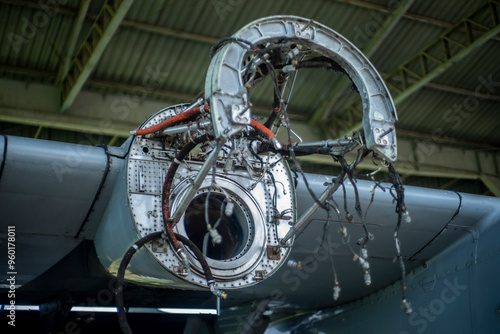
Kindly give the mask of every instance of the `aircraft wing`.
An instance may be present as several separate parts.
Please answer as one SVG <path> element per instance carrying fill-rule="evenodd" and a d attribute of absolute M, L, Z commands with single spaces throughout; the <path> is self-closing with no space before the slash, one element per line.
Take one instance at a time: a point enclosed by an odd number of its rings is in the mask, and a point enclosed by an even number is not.
<path fill-rule="evenodd" d="M 248 315 L 256 310 L 250 307 L 256 301 L 265 301 L 259 312 L 271 316 L 294 315 L 291 319 L 276 325 L 278 333 L 296 326 L 300 328 L 343 328 L 346 316 L 354 328 L 383 328 L 388 319 L 411 333 L 416 329 L 439 326 L 450 326 L 449 316 L 458 312 L 472 312 L 468 305 L 474 305 L 474 313 L 484 318 L 485 323 L 492 322 L 486 314 L 494 314 L 498 255 L 499 199 L 423 188 L 405 187 L 406 202 L 411 211 L 412 222 L 401 227 L 402 254 L 406 262 L 408 294 L 416 315 L 408 318 L 400 308 L 400 267 L 394 263 L 395 253 L 393 234 L 396 221 L 393 199 L 388 190 L 376 189 L 373 203 L 368 210 L 368 227 L 375 237 L 370 243 L 371 286 L 364 285 L 362 272 L 339 235 L 340 221 L 335 217 L 325 233 L 326 214 L 319 211 L 311 217 L 310 225 L 296 239 L 287 261 L 302 262 L 302 268 L 284 265 L 268 279 L 254 286 L 230 292 L 227 300 L 222 301 L 218 325 L 221 331 L 235 330 L 249 324 Z M 3 138 L 3 170 L 1 179 L 2 247 L 7 254 L 9 225 L 15 228 L 15 271 L 10 270 L 5 260 L 2 264 L 2 303 L 8 306 L 9 277 L 14 276 L 17 305 L 50 305 L 60 301 L 61 297 L 71 295 L 71 306 L 85 305 L 114 306 L 110 293 L 115 283 L 100 265 L 94 246 L 95 233 L 115 187 L 125 180 L 118 175 L 125 165 L 124 149 L 79 146 L 10 136 Z M 202 305 L 207 308 L 215 308 L 215 298 L 210 293 L 135 286 L 127 290 L 127 305 L 139 307 L 192 307 Z M 315 203 L 300 177 L 295 177 L 298 216 Z M 373 182 L 359 180 L 358 185 L 362 208 L 367 208 L 371 200 Z M 67 157 L 76 152 L 83 158 L 78 165 L 64 170 L 60 182 L 54 166 L 69 167 Z M 318 192 L 331 177 L 306 174 L 310 187 Z M 341 288 L 341 297 L 335 302 L 333 298 L 334 277 L 329 255 L 330 252 Z M 362 224 L 356 219 L 347 225 L 353 240 L 363 235 Z M 346 182 L 346 197 L 352 212 L 355 194 L 351 185 Z M 448 316 L 440 318 L 428 312 L 453 309 Z M 370 312 L 381 312 L 382 304 L 387 314 L 374 319 Z M 370 324 L 355 322 L 358 317 L 372 319 Z M 339 203 L 344 202 L 341 191 L 333 197 Z M 328 250 L 320 247 L 326 234 Z M 465 320 L 472 329 L 475 323 Z"/>
<path fill-rule="evenodd" d="M 496 198 L 405 186 L 392 164 L 397 159 L 396 112 L 384 81 L 364 55 L 342 36 L 317 22 L 293 16 L 274 16 L 254 21 L 214 46 L 205 84 L 205 96 L 193 102 L 166 107 L 144 121 L 121 147 L 93 147 L 8 136 L 0 137 L 0 236 L 6 260 L 0 263 L 3 312 L 8 330 L 23 328 L 29 318 L 17 306 L 35 305 L 40 332 L 94 332 L 121 329 L 124 333 L 145 332 L 163 325 L 172 332 L 245 333 L 312 333 L 349 332 L 420 333 L 426 330 L 480 333 L 495 332 L 499 327 L 499 258 L 500 201 Z M 347 137 L 316 142 L 295 142 L 286 111 L 287 99 L 293 87 L 297 71 L 307 68 L 338 71 L 348 76 L 358 90 L 363 104 L 363 132 Z M 256 120 L 252 113 L 251 92 L 268 77 L 275 103 L 267 120 Z M 340 168 L 330 176 L 303 173 L 296 156 L 311 154 L 331 156 Z M 359 163 L 371 158 L 378 169 L 362 177 L 355 171 Z M 180 319 L 168 314 L 192 310 L 195 314 Z M 111 325 L 98 311 L 112 311 L 114 321 Z"/>

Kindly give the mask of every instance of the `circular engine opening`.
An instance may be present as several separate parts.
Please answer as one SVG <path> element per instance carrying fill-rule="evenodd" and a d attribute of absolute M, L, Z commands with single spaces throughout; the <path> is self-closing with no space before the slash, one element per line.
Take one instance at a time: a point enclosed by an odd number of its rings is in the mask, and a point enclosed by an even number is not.
<path fill-rule="evenodd" d="M 227 203 L 226 198 L 223 194 L 212 192 L 210 194 L 206 193 L 200 194 L 193 199 L 187 208 L 184 220 L 184 225 L 188 238 L 195 243 L 198 247 L 208 257 L 214 260 L 228 260 L 237 256 L 244 251 L 249 240 L 249 224 L 247 216 L 241 207 L 236 202 L 230 216 L 224 213 Z M 207 223 L 206 216 L 208 213 L 208 222 L 212 227 L 216 229 L 222 238 L 221 244 L 214 244 L 207 230 Z M 208 206 L 206 206 L 207 200 L 208 195 Z"/>

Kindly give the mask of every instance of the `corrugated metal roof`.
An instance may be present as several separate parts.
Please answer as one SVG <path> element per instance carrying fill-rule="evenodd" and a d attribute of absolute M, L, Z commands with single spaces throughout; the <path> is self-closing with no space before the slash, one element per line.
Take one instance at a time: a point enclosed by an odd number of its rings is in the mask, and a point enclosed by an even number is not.
<path fill-rule="evenodd" d="M 458 70 L 452 71 L 447 71 L 443 73 L 433 81 L 433 82 L 455 86 L 475 92 L 476 88 L 480 85 L 484 86 L 482 78 L 487 78 L 491 75 L 493 79 L 493 82 L 499 83 L 496 87 L 495 92 L 489 92 L 492 93 L 497 93 L 494 95 L 500 95 L 500 66 L 498 66 L 498 59 L 500 59 L 500 41 L 496 40 L 488 43 L 479 49 L 470 54 L 467 58 L 460 61 L 455 65 Z M 480 92 L 487 92 L 487 88 L 481 88 Z"/>
<path fill-rule="evenodd" d="M 375 67 L 382 72 L 390 72 L 408 60 L 414 55 L 429 45 L 434 40 L 440 36 L 445 30 L 445 28 L 432 25 L 427 25 L 421 22 L 415 21 L 406 21 L 399 23 L 391 32 L 371 59 Z"/>
<path fill-rule="evenodd" d="M 500 118 L 491 113 L 491 110 L 495 110 L 499 106 L 498 102 L 490 101 L 473 97 L 467 97 L 452 93 L 440 92 L 432 89 L 424 88 L 403 102 L 398 108 L 398 112 L 399 120 L 398 127 L 408 130 L 432 134 L 439 130 L 449 137 L 457 138 L 474 142 L 487 142 L 494 143 L 498 138 L 496 131 L 500 126 Z"/>
<path fill-rule="evenodd" d="M 334 29 L 362 49 L 374 35 L 388 16 L 387 7 L 396 5 L 401 1 L 373 0 L 368 1 L 328 0 L 301 1 L 295 0 L 256 0 L 252 1 L 236 0 L 226 1 L 200 0 L 172 1 L 153 0 L 134 2 L 121 25 L 112 38 L 85 86 L 84 90 L 128 97 L 139 103 L 147 99 L 169 103 L 188 102 L 204 89 L 206 72 L 210 62 L 209 51 L 214 41 L 232 34 L 251 21 L 265 16 L 284 14 L 310 18 Z M 461 114 L 453 111 L 454 106 L 475 102 L 473 93 L 482 84 L 480 92 L 500 96 L 500 73 L 498 63 L 500 56 L 500 40 L 496 38 L 489 41 L 465 58 L 453 65 L 431 82 L 444 86 L 437 89 L 429 86 L 419 90 L 397 106 L 400 118 L 399 127 L 410 132 L 421 132 L 430 136 L 436 128 L 442 129 L 448 136 L 486 145 L 499 146 L 500 101 L 476 97 L 478 103 L 471 112 Z M 23 81 L 54 84 L 63 58 L 81 1 L 69 0 L 56 6 L 34 1 L 13 1 L 1 0 L 0 5 L 0 77 Z M 444 0 L 434 1 L 414 1 L 414 2 L 370 58 L 380 72 L 389 73 L 409 59 L 441 35 L 452 25 L 458 22 L 486 1 L 457 0 L 452 2 Z M 307 120 L 329 97 L 341 74 L 309 69 L 299 72 L 289 110 Z M 78 48 L 84 40 L 103 4 L 104 0 L 93 0 L 76 44 Z M 268 79 L 265 84 L 251 93 L 253 103 L 268 109 L 272 102 L 271 84 Z M 347 86 L 335 107 L 339 108 L 355 94 Z M 60 139 L 75 140 L 68 134 L 61 134 Z M 493 82 L 487 89 L 483 84 L 484 80 Z M 129 118 L 135 121 L 138 114 Z"/>
<path fill-rule="evenodd" d="M 68 15 L 59 15 L 60 10 L 58 6 L 50 5 L 34 2 L 32 6 L 28 7 L 5 4 L 1 4 L 1 11 L 6 20 L 1 20 L 0 27 L 0 39 L 2 47 L 0 53 L 0 60 L 2 65 L 6 65 L 41 70 L 57 72 L 61 55 L 65 49 L 70 29 L 73 24 L 73 17 Z M 78 0 L 68 1 L 64 8 L 73 9 L 78 9 Z"/>
<path fill-rule="evenodd" d="M 477 9 L 484 1 L 457 0 L 451 1 L 439 1 L 425 0 L 423 1 L 414 1 L 409 11 L 411 13 L 434 19 L 452 23 L 456 23 L 468 14 Z"/>

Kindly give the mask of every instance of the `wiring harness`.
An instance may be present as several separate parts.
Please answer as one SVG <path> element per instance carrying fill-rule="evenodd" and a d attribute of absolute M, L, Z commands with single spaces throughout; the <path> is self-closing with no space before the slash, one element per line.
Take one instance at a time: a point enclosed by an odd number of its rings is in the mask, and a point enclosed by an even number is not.
<path fill-rule="evenodd" d="M 207 258 L 210 237 L 213 245 L 228 242 L 219 231 L 221 223 L 233 215 L 235 206 L 232 195 L 215 181 L 218 171 L 228 175 L 236 169 L 246 170 L 253 183 L 245 189 L 250 191 L 259 185 L 264 190 L 267 216 L 266 223 L 273 227 L 277 245 L 267 247 L 268 259 L 279 260 L 292 245 L 293 239 L 305 229 L 318 209 L 325 210 L 327 218 L 320 247 L 327 250 L 334 276 L 333 299 L 339 299 L 341 288 L 330 249 L 328 236 L 332 220 L 332 212 L 336 213 L 340 227 L 337 233 L 363 271 L 365 285 L 371 285 L 369 243 L 375 236 L 368 230 L 367 213 L 373 201 L 376 187 L 386 191 L 381 181 L 376 181 L 374 177 L 384 166 L 388 168 L 390 191 L 396 204 L 397 222 L 394 233 L 397 259 L 401 268 L 403 308 L 408 315 L 413 311 L 406 297 L 405 267 L 399 236 L 402 221 L 411 222 L 404 199 L 404 187 L 392 163 L 396 159 L 394 123 L 397 119 L 390 95 L 379 75 L 370 63 L 354 46 L 339 51 L 335 47 L 340 39 L 346 46 L 351 44 L 332 30 L 313 21 L 295 17 L 272 17 L 255 21 L 231 37 L 225 38 L 214 45 L 210 53 L 212 60 L 208 71 L 204 96 L 174 115 L 158 123 L 131 131 L 137 140 L 149 140 L 175 151 L 175 155 L 163 150 L 154 158 L 168 160 L 170 164 L 163 178 L 161 197 L 162 230 L 144 236 L 130 247 L 122 261 L 118 272 L 119 286 L 116 295 L 120 324 L 124 333 L 131 333 L 125 315 L 123 301 L 123 285 L 126 269 L 134 254 L 144 245 L 157 240 L 166 240 L 183 266 L 177 275 L 183 276 L 193 267 L 186 253 L 185 246 L 201 265 L 208 289 L 219 298 L 225 298 L 226 293 L 218 289 Z M 322 69 L 347 75 L 363 100 L 364 105 L 365 131 L 341 138 L 314 142 L 303 142 L 299 135 L 294 131 L 287 111 L 299 70 Z M 294 208 L 278 208 L 278 193 L 286 194 L 285 186 L 274 177 L 273 168 L 284 158 L 290 158 L 315 204 L 295 220 Z M 329 155 L 340 167 L 340 172 L 319 195 L 312 189 L 297 157 L 312 154 Z M 202 184 L 207 182 L 212 177 L 204 198 L 204 227 L 201 247 L 173 230 L 191 204 Z M 367 175 L 375 182 L 370 203 L 363 211 L 356 181 L 356 168 L 369 154 L 380 166 L 378 170 Z M 252 90 L 267 78 L 272 82 L 273 102 L 263 124 L 253 114 L 249 96 Z M 176 178 L 184 178 L 178 172 L 179 166 L 186 164 L 187 171 L 192 169 L 186 160 L 202 163 L 195 177 L 186 181 L 191 184 L 178 201 L 178 205 L 172 210 L 172 188 Z M 348 210 L 345 180 L 353 187 L 355 213 L 361 223 L 364 233 L 357 241 L 357 251 L 352 245 L 345 221 L 352 222 L 354 217 Z M 214 200 L 219 206 L 217 219 L 210 219 L 209 207 L 215 197 L 217 192 L 224 200 Z M 279 220 L 293 220 L 292 225 L 285 235 L 280 235 L 277 228 Z M 344 217 L 332 195 L 342 187 Z M 252 284 L 265 279 L 266 273 L 256 270 Z M 283 145 L 276 136 L 282 127 L 286 133 L 287 142 Z M 290 259 L 287 265 L 297 268 L 305 265 Z M 285 26 L 284 30 L 276 30 L 276 21 Z M 364 66 L 344 65 L 362 61 Z M 256 28 L 260 33 L 259 38 L 252 34 Z M 369 109 L 378 109 L 376 118 Z M 350 151 L 356 154 L 348 161 Z M 270 228 L 266 239 L 271 239 Z"/>

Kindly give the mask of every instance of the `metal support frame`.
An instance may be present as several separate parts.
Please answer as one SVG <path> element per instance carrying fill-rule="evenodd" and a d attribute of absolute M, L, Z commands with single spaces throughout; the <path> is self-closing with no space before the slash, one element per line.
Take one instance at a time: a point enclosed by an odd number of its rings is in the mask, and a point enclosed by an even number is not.
<path fill-rule="evenodd" d="M 362 51 L 367 58 L 370 58 L 375 52 L 404 15 L 412 4 L 413 4 L 414 0 L 404 0 L 399 5 L 397 9 L 393 11 L 385 21 L 382 26 L 362 50 Z M 322 105 L 315 111 L 310 121 L 310 124 L 316 124 L 327 118 L 336 102 L 348 86 L 350 82 L 348 78 L 343 76 L 336 84 L 332 90 L 332 92 Z"/>
<path fill-rule="evenodd" d="M 108 136 L 117 136 L 121 138 L 128 138 L 130 134 L 130 130 L 137 127 L 136 123 L 120 121 L 121 120 L 112 120 L 110 126 L 104 127 L 101 118 L 84 117 L 80 116 L 36 111 L 2 107 L 0 105 L 0 122 L 4 122 L 55 129 L 73 131 L 80 133 L 94 134 Z"/>
<path fill-rule="evenodd" d="M 500 2 L 495 0 L 489 0 L 470 15 L 465 18 L 403 64 L 389 74 L 384 80 L 391 91 L 394 103 L 397 105 L 445 71 L 455 63 L 468 55 L 500 32 L 499 11 L 498 6 Z M 337 114 L 332 116 L 330 120 L 337 123 L 339 130 L 329 129 L 330 135 L 337 137 L 359 130 L 362 126 L 360 103 L 359 98 Z M 473 28 L 483 30 L 483 36 L 476 38 L 472 32 Z M 483 22 L 478 20 L 488 21 Z"/>
<path fill-rule="evenodd" d="M 487 100 L 500 102 L 500 96 L 488 93 L 482 93 L 478 91 L 470 90 L 452 86 L 437 83 L 433 82 L 430 82 L 425 85 L 426 88 L 430 88 L 436 90 L 466 96 L 470 96 L 479 98 L 483 100 Z M 408 78 L 411 83 L 414 83 L 416 80 L 412 77 Z M 381 72 L 382 77 L 386 77 L 390 74 Z"/>
<path fill-rule="evenodd" d="M 455 25 L 452 23 L 410 12 L 407 12 L 404 14 L 404 18 L 409 20 L 439 27 L 447 28 L 451 28 Z M 346 4 L 380 12 L 389 13 L 393 10 L 390 7 L 360 0 L 336 0 L 337 2 L 346 3 Z M 479 36 L 483 34 L 481 31 L 474 29 L 472 31 L 474 34 Z M 494 40 L 500 41 L 500 37 L 496 36 L 491 38 Z"/>
<path fill-rule="evenodd" d="M 71 63 L 71 58 L 73 55 L 78 37 L 80 34 L 86 16 L 90 5 L 90 0 L 82 0 L 81 4 L 74 23 L 68 40 L 68 44 L 64 53 L 59 69 L 56 81 L 56 85 L 60 85 L 67 74 Z"/>
<path fill-rule="evenodd" d="M 216 146 L 202 166 L 196 175 L 196 176 L 188 190 L 183 196 L 174 212 L 172 213 L 171 218 L 174 223 L 177 223 L 185 212 L 187 208 L 196 194 L 202 183 L 216 162 L 219 153 L 221 149 L 225 142 L 225 138 L 220 138 L 218 141 Z"/>
<path fill-rule="evenodd" d="M 495 196 L 500 197 L 500 177 L 496 176 L 491 176 L 483 174 L 480 177 L 480 179 L 486 186 Z"/>
<path fill-rule="evenodd" d="M 140 31 L 151 32 L 170 37 L 186 39 L 202 43 L 206 43 L 211 45 L 220 40 L 211 36 L 203 35 L 180 30 L 177 30 L 164 27 L 160 27 L 150 24 L 124 19 L 121 25 Z M 407 12 L 402 16 L 406 19 L 438 27 L 451 28 L 453 23 L 409 12 Z M 336 0 L 337 2 L 385 13 L 391 13 L 392 9 L 386 6 L 376 4 L 359 0 Z M 25 7 L 39 9 L 39 3 L 35 1 L 22 0 L 0 0 L 0 2 Z M 77 11 L 70 7 L 60 5 L 58 8 L 58 14 L 65 15 L 77 15 Z M 97 15 L 89 12 L 85 17 L 90 20 L 95 20 Z M 473 29 L 473 33 L 477 35 L 483 35 L 480 31 Z M 500 41 L 500 37 L 496 36 L 491 39 Z"/>
<path fill-rule="evenodd" d="M 65 112 L 71 105 L 98 62 L 104 52 L 112 37 L 118 28 L 125 15 L 132 4 L 134 0 L 108 0 L 103 6 L 101 10 L 81 47 L 73 61 L 67 74 L 62 81 L 61 86 L 62 99 L 61 112 Z"/>

